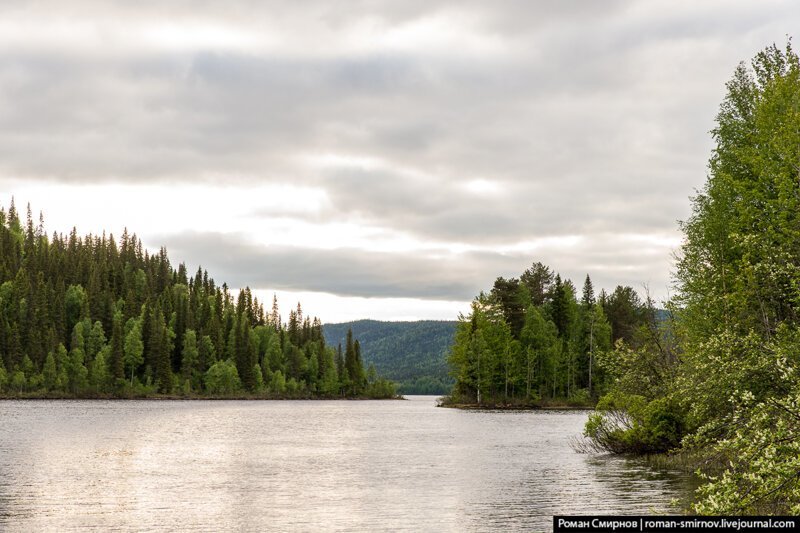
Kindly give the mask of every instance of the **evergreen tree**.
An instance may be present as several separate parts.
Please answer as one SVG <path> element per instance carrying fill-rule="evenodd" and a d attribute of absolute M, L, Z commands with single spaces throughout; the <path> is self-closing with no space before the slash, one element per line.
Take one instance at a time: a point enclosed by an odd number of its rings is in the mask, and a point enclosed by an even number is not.
<path fill-rule="evenodd" d="M 344 359 L 345 379 L 343 383 L 348 393 L 357 395 L 360 387 L 362 369 L 357 356 L 355 345 L 353 339 L 352 329 L 348 329 L 346 340 Z"/>
<path fill-rule="evenodd" d="M 492 297 L 496 299 L 511 330 L 512 335 L 517 339 L 524 324 L 524 299 L 520 290 L 520 282 L 517 278 L 506 279 L 502 277 L 498 277 L 495 281 L 491 293 Z"/>
<path fill-rule="evenodd" d="M 545 305 L 549 299 L 553 282 L 553 273 L 550 268 L 540 262 L 536 262 L 520 276 L 520 281 L 528 290 L 531 300 L 531 305 L 538 307 Z"/>
<path fill-rule="evenodd" d="M 58 392 L 78 396 L 122 389 L 129 378 L 132 388 L 139 377 L 144 393 L 157 389 L 161 394 L 173 391 L 173 371 L 190 377 L 189 389 L 201 393 L 212 366 L 223 360 L 211 374 L 226 383 L 220 390 L 230 390 L 230 383 L 242 383 L 248 392 L 259 392 L 280 370 L 285 390 L 328 393 L 340 387 L 334 352 L 325 346 L 320 320 L 305 315 L 299 303 L 288 326 L 282 325 L 275 297 L 269 315 L 247 287 L 240 291 L 235 303 L 226 284 L 219 286 L 200 267 L 191 280 L 183 263 L 173 270 L 164 248 L 151 256 L 136 235 L 125 230 L 119 242 L 108 234 L 79 236 L 74 228 L 68 235 L 45 235 L 41 215 L 37 227 L 30 211 L 23 225 L 13 204 L 7 213 L 0 208 L 0 363 L 6 371 L 6 386 L 20 392 L 41 391 Z M 236 367 L 235 381 L 231 376 L 230 363 Z M 363 389 L 363 379 L 351 383 Z"/>
<path fill-rule="evenodd" d="M 591 281 L 590 277 L 587 273 L 585 280 L 582 292 L 582 296 L 581 303 L 584 308 L 590 308 L 594 306 L 596 302 L 595 299 L 593 285 Z"/>
<path fill-rule="evenodd" d="M 156 381 L 158 385 L 159 392 L 164 393 L 171 393 L 173 383 L 172 379 L 171 356 L 172 351 L 171 332 L 169 328 L 165 327 L 162 331 L 162 335 L 161 354 L 157 363 L 156 376 Z"/>
<path fill-rule="evenodd" d="M 124 379 L 124 363 L 125 349 L 124 351 L 125 336 L 122 323 L 123 319 L 123 314 L 117 311 L 114 316 L 111 343 L 110 359 L 109 364 L 111 374 L 114 380 L 119 380 Z"/>
<path fill-rule="evenodd" d="M 236 321 L 234 341 L 234 349 L 236 365 L 238 374 L 245 389 L 253 392 L 256 388 L 256 379 L 254 371 L 254 366 L 256 363 L 250 337 L 250 330 L 247 317 L 242 313 Z"/>

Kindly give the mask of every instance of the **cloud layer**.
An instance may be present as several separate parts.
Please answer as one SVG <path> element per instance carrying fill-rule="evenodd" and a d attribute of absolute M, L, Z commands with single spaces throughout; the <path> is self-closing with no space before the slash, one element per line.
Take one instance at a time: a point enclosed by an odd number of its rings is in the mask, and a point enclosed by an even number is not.
<path fill-rule="evenodd" d="M 675 221 L 688 215 L 688 196 L 702 184 L 711 145 L 708 133 L 726 82 L 737 63 L 800 26 L 800 14 L 792 1 L 738 2 L 522 2 L 443 1 L 371 2 L 225 2 L 100 2 L 20 2 L 0 9 L 0 189 L 20 195 L 35 183 L 80 188 L 98 202 L 111 185 L 147 187 L 180 202 L 186 188 L 247 198 L 242 207 L 225 205 L 227 238 L 202 224 L 204 212 L 186 213 L 143 237 L 152 245 L 167 244 L 177 253 L 208 265 L 209 253 L 228 282 L 347 295 L 466 300 L 497 275 L 516 275 L 533 260 L 544 260 L 580 279 L 587 271 L 607 285 L 649 283 L 660 296 L 666 291 L 671 253 L 678 239 Z M 259 201 L 253 191 L 285 187 L 309 191 L 309 201 Z M 29 198 L 46 210 L 56 210 L 48 199 Z M 297 242 L 286 243 L 281 228 L 296 235 Z M 213 254 L 220 245 L 230 252 L 224 259 Z M 535 244 L 570 241 L 571 247 Z"/>

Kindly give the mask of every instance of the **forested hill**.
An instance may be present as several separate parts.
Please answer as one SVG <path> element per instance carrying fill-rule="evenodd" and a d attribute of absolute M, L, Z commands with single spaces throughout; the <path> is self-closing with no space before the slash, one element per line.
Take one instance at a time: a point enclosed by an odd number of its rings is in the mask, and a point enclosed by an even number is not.
<path fill-rule="evenodd" d="M 378 372 L 397 383 L 399 392 L 406 394 L 446 394 L 452 387 L 452 380 L 448 375 L 447 356 L 453 341 L 457 322 L 453 321 L 432 321 L 388 322 L 372 320 L 361 320 L 338 324 L 325 324 L 324 331 L 326 342 L 333 346 L 344 341 L 348 329 L 352 329 L 354 336 L 360 340 L 362 353 L 366 365 L 374 364 Z"/>
<path fill-rule="evenodd" d="M 320 320 L 305 315 L 299 303 L 283 323 L 275 299 L 268 312 L 247 287 L 234 296 L 225 283 L 218 285 L 202 268 L 190 275 L 184 263 L 173 269 L 165 249 L 151 255 L 136 236 L 125 231 L 118 242 L 112 235 L 60 235 L 46 236 L 42 219 L 34 226 L 29 206 L 26 224 L 19 219 L 13 200 L 7 212 L 0 207 L 0 395 L 41 396 L 111 396 L 194 395 L 275 397 L 296 396 L 393 396 L 391 384 L 365 372 L 361 359 L 359 342 L 348 334 L 339 351 L 325 343 Z"/>

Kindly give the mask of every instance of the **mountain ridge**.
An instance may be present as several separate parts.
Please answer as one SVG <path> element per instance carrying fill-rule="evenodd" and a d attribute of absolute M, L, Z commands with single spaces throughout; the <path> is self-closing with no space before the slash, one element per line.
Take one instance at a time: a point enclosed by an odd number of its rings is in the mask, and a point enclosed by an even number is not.
<path fill-rule="evenodd" d="M 447 357 L 454 338 L 457 322 L 443 320 L 383 321 L 371 319 L 362 319 L 353 321 L 323 324 L 323 332 L 326 342 L 331 345 L 343 344 L 348 329 L 352 329 L 354 337 L 358 338 L 361 345 L 361 350 L 365 365 L 373 364 L 380 375 L 397 383 L 399 392 L 406 394 L 445 394 L 449 392 L 453 382 L 448 373 Z"/>

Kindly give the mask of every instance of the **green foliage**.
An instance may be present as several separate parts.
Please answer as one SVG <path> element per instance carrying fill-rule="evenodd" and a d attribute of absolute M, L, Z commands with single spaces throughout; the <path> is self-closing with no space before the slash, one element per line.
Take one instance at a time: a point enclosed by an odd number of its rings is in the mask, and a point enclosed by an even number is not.
<path fill-rule="evenodd" d="M 800 405 L 800 390 L 796 387 L 791 395 L 766 402 L 754 402 L 754 396 L 744 393 L 738 393 L 738 401 L 747 408 L 742 410 L 746 417 L 737 418 L 737 430 L 728 437 L 717 442 L 714 449 L 729 461 L 723 472 L 703 475 L 708 482 L 699 489 L 700 498 L 694 509 L 700 514 L 761 514 L 795 515 L 800 514 Z"/>
<path fill-rule="evenodd" d="M 354 337 L 358 338 L 362 349 L 364 365 L 374 364 L 378 373 L 397 383 L 398 391 L 403 394 L 446 394 L 452 387 L 453 382 L 449 374 L 447 357 L 455 336 L 456 322 L 447 321 L 386 322 L 371 320 L 360 320 L 338 324 L 328 324 L 324 326 L 325 342 L 330 346 L 345 345 L 347 329 L 352 329 Z"/>
<path fill-rule="evenodd" d="M 52 391 L 57 389 L 57 379 L 58 375 L 55 358 L 52 351 L 47 356 L 43 369 L 43 383 L 46 390 Z M 0 390 L 2 390 L 1 386 Z"/>
<path fill-rule="evenodd" d="M 277 394 L 282 394 L 286 392 L 286 381 L 281 371 L 277 370 L 273 375 L 269 387 L 270 391 Z M 337 384 L 337 390 L 338 388 L 338 382 Z"/>
<path fill-rule="evenodd" d="M 677 379 L 679 364 L 676 326 L 671 314 L 666 314 L 663 320 L 656 320 L 657 314 L 648 299 L 647 305 L 636 312 L 647 320 L 627 334 L 629 341 L 625 341 L 623 337 L 617 339 L 614 349 L 600 352 L 598 359 L 598 368 L 605 377 L 604 395 L 599 401 L 585 428 L 585 435 L 590 438 L 598 449 L 615 453 L 661 453 L 677 448 L 688 431 L 686 410 L 678 400 L 682 397 L 677 392 Z"/>
<path fill-rule="evenodd" d="M 618 286 L 605 302 L 603 306 L 606 315 L 612 332 L 611 338 L 615 341 L 621 339 L 628 344 L 632 344 L 638 327 L 641 322 L 643 309 L 641 300 L 638 295 L 632 288 Z"/>
<path fill-rule="evenodd" d="M 56 355 L 55 357 L 58 369 L 56 381 L 56 391 L 65 392 L 68 390 L 69 383 L 68 370 L 70 366 L 70 362 L 68 354 L 64 345 L 63 344 L 59 344 L 56 350 Z"/>
<path fill-rule="evenodd" d="M 614 350 L 601 353 L 598 361 L 607 381 L 607 391 L 584 429 L 599 449 L 615 452 L 654 453 L 683 447 L 683 451 L 706 456 L 699 472 L 707 482 L 699 489 L 695 512 L 713 514 L 797 514 L 800 510 L 800 264 L 800 79 L 800 61 L 789 45 L 783 50 L 773 45 L 757 55 L 749 68 L 740 64 L 729 84 L 712 133 L 717 144 L 709 163 L 710 172 L 704 189 L 692 200 L 692 216 L 681 225 L 685 236 L 675 275 L 679 291 L 673 311 L 660 319 L 650 305 L 638 306 L 633 296 L 621 290 L 602 300 L 615 338 L 619 339 Z M 616 322 L 640 314 L 642 323 L 631 329 Z"/>
<path fill-rule="evenodd" d="M 124 355 L 125 351 L 124 346 L 125 340 L 125 336 L 122 324 L 123 316 L 121 312 L 115 312 L 113 320 L 111 346 L 109 366 L 111 373 L 115 381 L 124 379 L 124 370 L 125 364 Z"/>
<path fill-rule="evenodd" d="M 106 339 L 102 323 L 99 321 L 95 321 L 89 334 L 87 341 L 87 355 L 90 360 L 95 358 L 96 355 L 105 347 L 107 339 Z"/>
<path fill-rule="evenodd" d="M 194 390 L 199 390 L 201 383 L 201 374 L 199 368 L 199 352 L 197 344 L 196 333 L 192 328 L 185 331 L 183 342 L 181 371 L 184 382 L 189 383 L 189 391 Z"/>
<path fill-rule="evenodd" d="M 10 384 L 11 390 L 19 393 L 25 391 L 27 387 L 27 381 L 24 374 L 21 370 L 17 370 L 12 373 Z"/>
<path fill-rule="evenodd" d="M 80 285 L 68 285 L 64 299 L 66 323 L 66 331 L 71 332 L 77 323 L 88 315 L 88 297 L 84 288 Z"/>
<path fill-rule="evenodd" d="M 106 393 L 110 391 L 111 378 L 106 359 L 106 350 L 100 351 L 92 362 L 89 374 L 89 381 L 92 390 L 97 393 Z"/>
<path fill-rule="evenodd" d="M 797 372 L 800 368 L 800 247 L 800 183 L 797 178 L 800 161 L 800 62 L 789 44 L 783 50 L 773 45 L 758 53 L 749 68 L 743 64 L 736 69 L 719 112 L 713 134 L 716 145 L 709 164 L 710 172 L 705 188 L 693 199 L 692 215 L 682 226 L 685 236 L 677 272 L 685 333 L 679 392 L 689 410 L 691 424 L 696 428 L 686 445 L 714 451 L 722 471 L 706 471 L 710 482 L 702 489 L 697 511 L 710 513 L 797 512 L 800 508 L 797 419 Z"/>
<path fill-rule="evenodd" d="M 262 392 L 264 388 L 264 383 L 262 371 L 260 365 L 256 363 L 253 367 L 254 385 L 254 392 Z"/>
<path fill-rule="evenodd" d="M 25 238 L 21 247 L 19 221 L 10 208 L 8 217 L 0 215 L 0 362 L 4 369 L 3 392 L 12 395 L 32 392 L 74 396 L 116 394 L 128 397 L 185 390 L 188 394 L 208 394 L 204 378 L 219 359 L 229 359 L 235 363 L 243 394 L 261 395 L 276 371 L 291 378 L 297 394 L 363 394 L 367 385 L 359 345 L 354 339 L 348 376 L 337 369 L 334 350 L 326 344 L 320 321 L 303 315 L 300 305 L 291 313 L 289 324 L 283 325 L 277 312 L 277 300 L 270 316 L 246 286 L 234 300 L 226 284 L 218 285 L 201 268 L 193 278 L 187 275 L 185 264 L 173 269 L 164 249 L 148 254 L 138 239 L 125 231 L 119 240 L 106 236 L 53 235 L 52 240 L 43 233 L 36 239 Z M 229 389 L 230 381 L 210 380 L 215 391 Z M 217 366 L 211 377 L 228 367 Z"/>
<path fill-rule="evenodd" d="M 575 405 L 592 404 L 598 393 L 608 389 L 613 378 L 598 365 L 611 346 L 612 328 L 606 317 L 605 308 L 609 300 L 603 295 L 597 301 L 589 275 L 585 280 L 580 302 L 571 280 L 565 280 L 540 263 L 536 263 L 517 279 L 498 278 L 490 294 L 481 293 L 473 302 L 469 315 L 460 317 L 449 359 L 455 384 L 449 400 L 456 403 L 501 404 L 529 404 L 553 400 Z M 640 327 L 646 315 L 640 303 L 636 312 L 618 317 L 619 326 L 632 331 Z M 619 287 L 615 293 L 626 295 L 636 294 L 629 288 Z"/>
<path fill-rule="evenodd" d="M 136 369 L 144 362 L 143 353 L 144 348 L 142 340 L 139 322 L 131 318 L 131 325 L 130 329 L 125 337 L 124 350 L 124 364 L 131 376 L 131 384 L 132 386 Z"/>
<path fill-rule="evenodd" d="M 87 379 L 88 375 L 88 371 L 85 365 L 85 356 L 82 348 L 75 348 L 70 351 L 66 369 L 67 375 L 67 389 L 74 395 L 82 394 L 88 385 Z"/>
<path fill-rule="evenodd" d="M 633 453 L 642 454 L 667 452 L 679 446 L 685 432 L 682 416 L 677 404 L 665 397 L 649 400 L 641 395 L 613 392 L 606 395 L 598 402 L 595 413 L 591 414 L 583 433 L 592 440 L 598 449 L 615 453 Z"/>
<path fill-rule="evenodd" d="M 210 367 L 205 376 L 206 390 L 213 395 L 230 395 L 240 391 L 242 386 L 235 363 L 230 360 L 224 360 L 216 362 Z"/>
<path fill-rule="evenodd" d="M 366 392 L 366 396 L 375 399 L 386 399 L 395 397 L 397 394 L 395 385 L 390 381 L 383 378 L 378 378 L 367 386 Z"/>

